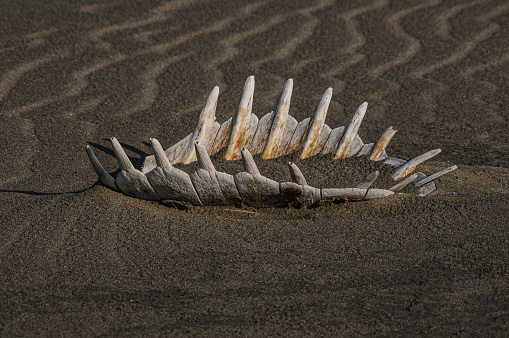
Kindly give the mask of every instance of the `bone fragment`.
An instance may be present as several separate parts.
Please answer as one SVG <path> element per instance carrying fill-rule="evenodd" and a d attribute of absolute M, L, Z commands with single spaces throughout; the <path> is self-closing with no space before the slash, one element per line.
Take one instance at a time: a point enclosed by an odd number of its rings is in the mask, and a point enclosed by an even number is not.
<path fill-rule="evenodd" d="M 203 205 L 226 205 L 228 204 L 223 194 L 217 178 L 216 171 L 208 171 L 200 168 L 191 173 L 190 177 L 193 185 Z"/>
<path fill-rule="evenodd" d="M 336 128 L 331 131 L 327 140 L 321 150 L 321 154 L 324 155 L 335 151 L 336 146 L 337 147 L 338 143 L 342 136 L 345 128 L 346 127 L 343 126 Z"/>
<path fill-rule="evenodd" d="M 270 153 L 271 158 L 276 158 L 286 154 L 286 150 L 291 140 L 297 126 L 298 126 L 298 122 L 292 116 L 288 116 L 283 130 L 280 135 L 279 139 L 274 144 L 272 149 Z"/>
<path fill-rule="evenodd" d="M 163 168 L 168 167 L 172 167 L 172 166 L 165 153 L 161 145 L 158 140 L 154 138 L 150 138 L 151 144 L 154 151 L 155 161 L 156 159 L 157 166 Z"/>
<path fill-rule="evenodd" d="M 321 201 L 321 189 L 320 189 L 306 185 L 304 185 L 303 188 L 303 201 L 305 205 L 313 205 Z"/>
<path fill-rule="evenodd" d="M 392 175 L 394 180 L 398 180 L 406 176 L 414 171 L 417 165 L 435 156 L 442 151 L 440 150 L 442 149 L 434 149 L 436 150 L 431 150 L 410 160 L 397 169 Z"/>
<path fill-rule="evenodd" d="M 346 200 L 362 200 L 367 193 L 367 189 L 351 188 L 321 188 L 321 194 L 322 200 L 326 201 L 339 200 L 343 199 Z"/>
<path fill-rule="evenodd" d="M 216 122 L 215 114 L 219 92 L 219 87 L 216 86 L 212 91 L 204 107 L 201 112 L 198 123 L 188 144 L 186 150 L 182 152 L 180 162 L 187 164 L 196 161 L 195 144 L 198 142 L 206 147 L 215 137 L 220 127 L 219 123 Z"/>
<path fill-rule="evenodd" d="M 287 146 L 284 152 L 284 154 L 288 154 L 294 152 L 298 150 L 303 146 L 305 138 L 309 125 L 311 118 L 307 117 L 309 118 L 304 119 L 303 121 L 299 122 L 292 136 L 290 141 Z"/>
<path fill-rule="evenodd" d="M 248 147 L 248 149 L 252 155 L 262 153 L 266 146 L 268 139 L 270 131 L 270 127 L 275 114 L 273 111 L 261 117 L 258 123 L 256 132 L 251 142 Z"/>
<path fill-rule="evenodd" d="M 445 174 L 455 170 L 457 169 L 457 166 L 455 165 L 450 167 L 449 167 L 442 170 L 423 179 L 415 183 L 416 186 L 418 187 L 427 183 Z"/>
<path fill-rule="evenodd" d="M 357 154 L 357 157 L 368 155 L 371 151 L 374 146 L 374 143 L 370 143 L 368 144 L 364 144 L 363 146 Z"/>
<path fill-rule="evenodd" d="M 217 133 L 213 143 L 211 142 L 210 150 L 208 152 L 211 156 L 215 154 L 225 147 L 226 147 L 229 141 L 231 130 L 232 121 L 233 117 L 229 119 L 223 123 Z"/>
<path fill-rule="evenodd" d="M 355 188 L 364 189 L 368 189 L 375 181 L 378 177 L 379 175 L 379 171 L 375 171 L 364 178 Z"/>
<path fill-rule="evenodd" d="M 202 205 L 202 204 L 195 190 L 189 175 L 183 171 L 172 166 L 166 156 L 159 142 L 155 138 L 150 139 L 154 151 L 158 166 L 145 175 L 148 180 L 161 199 L 188 202 L 194 205 Z"/>
<path fill-rule="evenodd" d="M 317 153 L 318 155 L 326 143 L 327 139 L 328 139 L 331 132 L 331 128 L 327 125 L 323 125 L 319 136 L 316 142 L 313 147 L 308 153 L 308 157 L 315 156 Z"/>
<path fill-rule="evenodd" d="M 86 147 L 86 151 L 93 168 L 98 176 L 101 183 L 113 190 L 118 191 L 118 189 L 115 183 L 115 179 L 110 175 L 108 174 L 97 158 L 91 147 L 88 144 Z"/>
<path fill-rule="evenodd" d="M 385 150 L 385 149 L 390 141 L 397 131 L 392 128 L 392 126 L 391 126 L 384 132 L 374 147 L 369 158 L 370 160 L 374 161 L 378 160 L 380 156 Z"/>
<path fill-rule="evenodd" d="M 133 196 L 141 199 L 152 200 L 159 200 L 160 198 L 150 184 L 146 176 L 140 171 L 135 169 L 118 141 L 115 137 L 110 138 L 118 162 L 121 169 L 120 173 L 116 176 L 115 182 L 120 191 L 127 195 Z"/>
<path fill-rule="evenodd" d="M 389 188 L 389 190 L 394 192 L 398 192 L 404 188 L 406 186 L 415 180 L 418 176 L 418 174 L 412 174 L 412 175 L 406 178 L 395 185 L 393 187 Z"/>
<path fill-rule="evenodd" d="M 384 189 L 368 189 L 367 193 L 366 194 L 363 199 L 364 200 L 369 200 L 377 198 L 382 198 L 390 196 L 394 194 L 392 191 Z"/>
<path fill-rule="evenodd" d="M 214 172 L 216 171 L 214 166 L 208 154 L 207 154 L 206 150 L 201 144 L 197 143 L 196 142 L 195 147 L 196 153 L 198 161 L 198 168 L 206 170 L 210 172 Z"/>
<path fill-rule="evenodd" d="M 296 183 L 302 186 L 308 185 L 307 184 L 307 183 L 304 176 L 299 168 L 292 162 L 288 162 L 292 181 L 292 182 Z"/>
<path fill-rule="evenodd" d="M 229 174 L 217 171 L 216 170 L 215 174 L 226 204 L 231 205 L 231 204 L 236 205 L 241 205 L 242 201 L 236 186 L 233 176 Z"/>
<path fill-rule="evenodd" d="M 165 153 L 171 163 L 175 164 L 180 162 L 181 156 L 186 150 L 191 138 L 193 137 L 193 132 L 169 148 L 165 150 Z M 153 169 L 157 166 L 154 155 L 150 155 L 145 158 L 142 170 L 143 173 L 147 173 Z"/>
<path fill-rule="evenodd" d="M 325 135 L 322 134 L 322 131 L 326 117 L 332 94 L 332 88 L 328 88 L 324 93 L 321 98 L 314 113 L 307 132 L 303 147 L 303 151 L 300 158 L 305 159 L 320 151 L 327 138 L 330 131 L 330 127 L 325 140 L 323 139 Z M 320 147 L 316 146 L 320 144 Z"/>
<path fill-rule="evenodd" d="M 419 196 L 425 196 L 432 192 L 432 191 L 436 190 L 436 186 L 434 182 L 432 181 L 422 185 L 419 189 Z"/>
<path fill-rule="evenodd" d="M 275 110 L 275 114 L 271 126 L 268 141 L 262 155 L 263 159 L 277 158 L 284 149 L 289 141 L 288 137 L 288 133 L 285 133 L 285 129 L 287 122 L 293 87 L 293 80 L 289 79 L 284 86 Z M 297 126 L 296 120 L 293 129 Z"/>
<path fill-rule="evenodd" d="M 262 207 L 271 205 L 274 206 L 282 205 L 286 202 L 280 194 L 279 183 L 260 175 L 254 175 L 254 176 L 247 172 L 240 172 L 233 176 L 238 190 L 243 201 L 246 205 L 256 207 Z"/>
<path fill-rule="evenodd" d="M 246 146 L 246 132 L 252 127 L 251 118 L 252 114 L 251 113 L 252 104 L 254 93 L 254 87 L 255 83 L 254 76 L 250 76 L 246 81 L 238 104 L 237 109 L 232 121 L 232 125 L 228 147 L 225 156 L 225 160 L 233 160 L 239 157 L 241 147 Z"/>
<path fill-rule="evenodd" d="M 246 148 L 242 148 L 242 151 L 241 151 L 244 170 L 252 175 L 260 175 L 260 173 L 254 160 L 251 154 Z"/>
<path fill-rule="evenodd" d="M 351 119 L 347 126 L 336 151 L 335 159 L 349 157 L 355 154 L 352 147 L 352 141 L 354 140 L 367 109 L 368 104 L 365 102 L 361 104 Z M 358 152 L 361 149 L 357 149 Z"/>
<path fill-rule="evenodd" d="M 384 162 L 384 164 L 390 165 L 395 167 L 399 167 L 408 161 L 406 160 L 392 157 L 388 157 Z"/>
<path fill-rule="evenodd" d="M 111 137 L 110 140 L 112 144 L 117 161 L 122 171 L 123 170 L 133 170 L 135 169 L 125 152 L 118 141 L 115 137 Z"/>

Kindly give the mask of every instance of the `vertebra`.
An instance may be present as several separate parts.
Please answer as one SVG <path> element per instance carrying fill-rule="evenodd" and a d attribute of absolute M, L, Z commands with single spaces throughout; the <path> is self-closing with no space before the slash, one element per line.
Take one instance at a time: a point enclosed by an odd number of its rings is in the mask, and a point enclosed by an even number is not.
<path fill-rule="evenodd" d="M 397 131 L 389 127 L 376 143 L 364 144 L 357 133 L 367 109 L 367 103 L 362 103 L 346 127 L 331 128 L 324 123 L 332 94 L 332 87 L 325 91 L 312 117 L 299 122 L 288 114 L 294 81 L 290 78 L 285 85 L 275 110 L 259 119 L 251 112 L 254 92 L 254 77 L 250 76 L 245 83 L 235 115 L 221 125 L 214 119 L 219 91 L 218 86 L 213 89 L 201 114 L 196 128 L 192 133 L 165 151 L 156 139 L 150 139 L 155 155 L 146 157 L 142 171 L 135 169 L 115 137 L 110 139 L 121 170 L 115 179 L 105 171 L 90 147 L 86 147 L 87 153 L 100 182 L 112 189 L 134 197 L 149 200 L 173 200 L 198 205 L 238 205 L 242 203 L 252 207 L 281 206 L 296 202 L 303 205 L 312 205 L 321 201 L 344 200 L 364 200 L 390 196 L 412 182 L 420 187 L 420 196 L 426 195 L 435 189 L 434 179 L 457 168 L 455 165 L 428 176 L 421 173 L 412 175 L 389 189 L 370 189 L 371 184 L 378 178 L 379 172 L 370 174 L 354 188 L 315 188 L 308 185 L 302 173 L 294 163 L 289 163 L 292 182 L 279 183 L 261 175 L 251 154 L 260 154 L 263 159 L 276 158 L 303 149 L 300 157 L 304 159 L 318 154 L 334 153 L 334 159 L 356 156 L 368 156 L 371 161 L 381 161 L 398 169 L 392 175 L 395 180 L 399 180 L 411 174 L 419 164 L 439 153 L 440 149 L 431 150 L 408 161 L 388 156 L 384 150 Z M 245 171 L 233 176 L 216 170 L 210 157 L 226 147 L 225 160 L 242 159 Z M 188 164 L 197 160 L 199 168 L 189 175 L 171 165 L 178 163 Z"/>

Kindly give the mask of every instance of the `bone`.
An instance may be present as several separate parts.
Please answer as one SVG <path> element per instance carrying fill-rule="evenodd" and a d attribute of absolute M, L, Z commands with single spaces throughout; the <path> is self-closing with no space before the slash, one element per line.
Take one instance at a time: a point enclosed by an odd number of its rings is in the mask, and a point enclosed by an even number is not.
<path fill-rule="evenodd" d="M 91 147 L 88 144 L 86 147 L 86 151 L 90 161 L 94 170 L 98 176 L 101 183 L 113 190 L 118 191 L 118 189 L 115 183 L 115 179 L 110 175 L 108 174 L 97 158 Z"/>
<path fill-rule="evenodd" d="M 120 191 L 127 195 L 133 196 L 141 199 L 152 200 L 159 200 L 160 198 L 150 184 L 146 176 L 140 171 L 135 169 L 116 138 L 112 137 L 110 140 L 112 145 L 121 169 L 120 173 L 116 176 L 115 182 Z"/>
<path fill-rule="evenodd" d="M 326 140 L 327 139 L 323 140 L 322 129 L 326 118 L 327 112 L 330 102 L 332 95 L 332 88 L 328 88 L 324 93 L 321 98 L 314 113 L 309 125 L 303 147 L 303 151 L 300 158 L 304 159 L 311 156 L 321 149 Z M 319 149 L 317 146 L 318 143 L 322 143 Z M 329 132 L 330 134 L 330 127 Z"/>
<path fill-rule="evenodd" d="M 263 152 L 267 144 L 269 136 L 270 131 L 270 127 L 275 114 L 273 111 L 261 117 L 258 123 L 256 132 L 251 142 L 248 147 L 248 149 L 253 155 L 258 154 Z"/>
<path fill-rule="evenodd" d="M 352 141 L 354 140 L 367 109 L 368 104 L 365 102 L 361 104 L 351 119 L 347 126 L 336 151 L 335 158 L 336 159 L 349 157 L 355 154 L 354 150 L 352 147 Z M 361 149 L 357 149 L 358 152 Z"/>
<path fill-rule="evenodd" d="M 455 170 L 457 169 L 457 166 L 455 165 L 444 169 L 421 180 L 416 182 L 415 185 L 418 187 L 423 185 L 429 182 L 434 180 L 439 177 L 445 174 Z"/>
<path fill-rule="evenodd" d="M 251 154 L 246 148 L 242 148 L 241 152 L 242 156 L 242 160 L 244 168 L 244 170 L 252 175 L 260 175 L 260 173 L 256 164 Z"/>
<path fill-rule="evenodd" d="M 190 140 L 193 136 L 193 132 L 169 148 L 165 150 L 165 153 L 170 162 L 173 164 L 179 163 L 181 158 L 181 154 L 185 151 Z M 143 173 L 147 173 L 154 169 L 157 165 L 154 155 L 150 155 L 145 158 L 142 170 Z"/>
<path fill-rule="evenodd" d="M 394 192 L 398 192 L 401 190 L 416 179 L 418 176 L 418 174 L 414 174 L 410 176 L 401 181 L 389 189 L 389 190 Z"/>
<path fill-rule="evenodd" d="M 367 193 L 366 194 L 363 199 L 364 200 L 369 200 L 377 198 L 384 198 L 390 196 L 394 194 L 392 191 L 383 189 L 368 189 Z"/>
<path fill-rule="evenodd" d="M 271 180 L 266 177 L 259 175 L 252 175 L 247 172 L 241 172 L 233 176 L 239 193 L 244 203 L 249 206 L 258 207 L 284 205 L 287 201 L 280 195 L 279 184 L 278 182 Z"/>
<path fill-rule="evenodd" d="M 364 189 L 366 189 L 370 187 L 375 181 L 378 177 L 379 175 L 379 171 L 375 171 L 364 178 L 355 188 Z"/>
<path fill-rule="evenodd" d="M 172 167 L 172 166 L 165 153 L 161 145 L 158 140 L 154 138 L 150 138 L 151 144 L 154 151 L 155 161 L 156 159 L 157 166 L 163 168 L 168 167 Z"/>
<path fill-rule="evenodd" d="M 254 93 L 254 87 L 255 83 L 254 76 L 250 76 L 246 81 L 238 104 L 237 109 L 232 121 L 232 125 L 228 147 L 225 156 L 225 160 L 232 160 L 237 159 L 240 152 L 240 148 L 246 145 L 246 131 L 253 126 L 250 121 L 251 117 L 251 110 Z"/>
<path fill-rule="evenodd" d="M 149 172 L 146 176 L 151 185 L 160 197 L 160 199 L 187 202 L 196 205 L 202 205 L 196 191 L 188 174 L 181 170 L 173 167 L 165 155 L 162 147 L 156 139 L 152 138 L 151 141 L 152 145 L 158 165 L 156 168 Z"/>
<path fill-rule="evenodd" d="M 285 128 L 287 123 L 293 87 L 293 80 L 289 79 L 286 83 L 283 89 L 276 107 L 274 117 L 270 128 L 270 132 L 267 144 L 263 152 L 262 157 L 264 159 L 269 159 L 278 157 L 289 141 L 288 137 L 288 133 L 285 133 Z M 296 120 L 293 129 L 297 126 Z"/>
<path fill-rule="evenodd" d="M 211 144 L 210 148 L 209 153 L 211 156 L 215 154 L 225 147 L 226 147 L 229 141 L 230 133 L 231 133 L 232 117 L 222 124 L 215 137 L 214 141 L 209 144 Z"/>
<path fill-rule="evenodd" d="M 195 145 L 195 149 L 198 161 L 198 164 L 199 168 L 210 172 L 214 172 L 216 171 L 214 166 L 205 148 L 201 144 L 197 143 Z"/>
<path fill-rule="evenodd" d="M 436 190 L 436 186 L 434 182 L 432 181 L 430 182 L 429 182 L 420 187 L 419 192 L 419 196 L 422 197 L 427 195 L 433 191 Z"/>
<path fill-rule="evenodd" d="M 440 149 L 434 149 L 436 150 L 431 150 L 410 160 L 397 169 L 392 176 L 394 180 L 398 180 L 405 177 L 413 172 L 418 165 L 423 162 L 435 156 L 442 151 Z"/>
<path fill-rule="evenodd" d="M 307 183 L 304 176 L 299 168 L 293 162 L 289 162 L 288 164 L 289 166 L 292 182 L 296 183 L 303 186 L 307 185 Z"/>
<path fill-rule="evenodd" d="M 368 144 L 364 144 L 362 148 L 361 148 L 357 154 L 357 157 L 368 155 L 371 151 L 374 146 L 374 143 L 370 143 Z"/>
<path fill-rule="evenodd" d="M 327 141 L 331 132 L 331 128 L 327 125 L 323 125 L 321 130 L 319 136 L 313 146 L 309 150 L 307 154 L 308 158 L 316 155 L 320 153 Z"/>
<path fill-rule="evenodd" d="M 200 168 L 191 173 L 190 177 L 193 185 L 203 205 L 227 205 L 228 203 L 223 194 L 219 183 L 217 178 L 216 171 L 210 171 Z"/>
<path fill-rule="evenodd" d="M 321 188 L 321 194 L 322 200 L 326 201 L 341 200 L 362 200 L 367 193 L 367 189 L 351 188 Z"/>
<path fill-rule="evenodd" d="M 326 142 L 322 148 L 320 153 L 323 155 L 327 154 L 331 152 L 335 152 L 336 146 L 337 148 L 338 143 L 342 136 L 345 128 L 346 127 L 342 126 L 337 128 L 336 128 L 331 131 L 328 138 Z"/>
<path fill-rule="evenodd" d="M 290 141 L 287 146 L 284 152 L 284 154 L 288 154 L 294 152 L 298 150 L 303 146 L 306 134 L 309 127 L 309 123 L 311 119 L 309 117 L 303 120 L 304 121 L 299 122 L 292 136 Z"/>
<path fill-rule="evenodd" d="M 186 150 L 182 152 L 180 162 L 187 164 L 196 161 L 195 144 L 199 142 L 207 148 L 208 144 L 212 143 L 220 127 L 219 123 L 216 122 L 215 114 L 219 92 L 219 87 L 216 86 L 212 91 L 204 107 L 201 112 L 198 123 L 188 144 Z"/>
<path fill-rule="evenodd" d="M 380 156 L 385 150 L 385 149 L 390 141 L 397 131 L 392 128 L 392 126 L 391 126 L 384 132 L 374 147 L 369 158 L 370 160 L 374 161 L 378 160 Z"/>
<path fill-rule="evenodd" d="M 391 157 L 387 157 L 389 158 L 385 159 L 384 164 L 390 165 L 395 167 L 399 167 L 405 163 L 407 162 L 407 160 Z"/>
<path fill-rule="evenodd" d="M 134 167 L 123 149 L 118 141 L 115 137 L 111 137 L 110 140 L 112 144 L 115 154 L 118 163 L 122 171 L 123 170 L 134 170 Z"/>
<path fill-rule="evenodd" d="M 233 176 L 229 174 L 217 171 L 216 173 L 216 178 L 224 198 L 227 205 L 231 205 L 231 204 L 239 206 L 242 204 L 242 201 L 236 186 Z"/>

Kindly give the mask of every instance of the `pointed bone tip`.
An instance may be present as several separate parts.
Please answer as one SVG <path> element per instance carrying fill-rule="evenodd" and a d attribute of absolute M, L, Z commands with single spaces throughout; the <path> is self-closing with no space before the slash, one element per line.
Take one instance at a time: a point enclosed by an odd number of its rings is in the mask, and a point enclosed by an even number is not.
<path fill-rule="evenodd" d="M 85 148 L 86 149 L 90 149 L 90 146 L 87 144 Z"/>

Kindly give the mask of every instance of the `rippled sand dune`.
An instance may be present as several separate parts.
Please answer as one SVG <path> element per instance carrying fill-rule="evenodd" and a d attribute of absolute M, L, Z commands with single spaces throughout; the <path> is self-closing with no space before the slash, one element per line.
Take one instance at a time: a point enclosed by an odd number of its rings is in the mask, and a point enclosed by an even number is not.
<path fill-rule="evenodd" d="M 7 1 L 0 4 L 0 212 L 0 334 L 4 335 L 299 335 L 499 335 L 508 330 L 509 270 L 509 145 L 508 141 L 509 5 L 506 1 L 279 1 L 118 1 L 54 2 Z M 359 135 L 374 142 L 390 124 L 399 130 L 389 146 L 390 154 L 407 159 L 439 147 L 443 152 L 422 167 L 430 173 L 456 163 L 459 169 L 437 181 L 438 190 L 425 197 L 398 196 L 380 201 L 326 205 L 311 209 L 262 209 L 244 213 L 223 208 L 203 207 L 183 210 L 168 204 L 136 200 L 99 185 L 84 150 L 89 143 L 110 173 L 119 170 L 107 138 L 117 136 L 137 168 L 151 151 L 149 137 L 158 138 L 166 149 L 190 133 L 213 86 L 221 87 L 216 116 L 221 124 L 233 115 L 244 81 L 250 74 L 256 77 L 253 112 L 260 117 L 273 110 L 286 79 L 295 79 L 290 114 L 300 121 L 311 116 L 324 89 L 334 88 L 327 118 L 329 126 L 345 125 L 361 102 L 370 104 Z M 310 184 L 331 185 L 359 180 L 371 164 L 323 156 L 298 162 Z M 263 175 L 282 181 L 287 175 L 287 160 L 298 160 L 297 154 L 260 164 Z M 215 156 L 214 163 L 233 175 L 241 166 Z"/>

